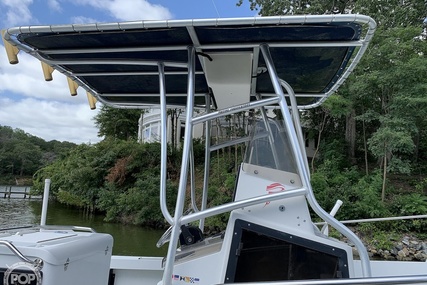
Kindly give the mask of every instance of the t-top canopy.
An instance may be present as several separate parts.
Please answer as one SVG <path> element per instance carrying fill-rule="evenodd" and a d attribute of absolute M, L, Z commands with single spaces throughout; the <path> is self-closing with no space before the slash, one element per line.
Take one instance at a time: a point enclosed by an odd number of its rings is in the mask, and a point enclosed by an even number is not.
<path fill-rule="evenodd" d="M 182 106 L 186 105 L 187 89 L 187 80 L 188 46 L 196 47 L 195 76 L 195 104 L 204 106 L 207 92 L 215 98 L 215 88 L 211 88 L 206 63 L 216 60 L 222 56 L 249 54 L 250 64 L 241 66 L 250 70 L 242 70 L 242 74 L 248 73 L 249 100 L 254 100 L 257 93 L 264 97 L 272 96 L 274 92 L 263 56 L 260 52 L 260 43 L 268 45 L 279 78 L 287 82 L 294 89 L 299 108 L 307 108 L 316 106 L 337 89 L 348 76 L 361 57 L 375 29 L 376 24 L 370 17 L 359 15 L 323 15 L 319 16 L 288 16 L 218 19 L 143 21 L 116 23 L 103 23 L 83 25 L 29 26 L 14 28 L 3 31 L 3 36 L 9 49 L 11 63 L 18 62 L 14 57 L 17 52 L 16 48 L 29 53 L 42 61 L 48 75 L 55 69 L 68 76 L 71 89 L 76 88 L 76 83 L 105 103 L 125 105 L 158 105 L 160 90 L 157 62 L 164 62 L 165 69 L 167 105 Z"/>

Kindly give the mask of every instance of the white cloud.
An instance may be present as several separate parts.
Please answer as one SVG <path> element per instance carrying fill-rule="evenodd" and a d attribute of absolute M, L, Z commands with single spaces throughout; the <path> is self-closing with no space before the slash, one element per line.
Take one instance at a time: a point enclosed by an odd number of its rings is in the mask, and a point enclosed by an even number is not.
<path fill-rule="evenodd" d="M 112 16 L 117 19 L 121 21 L 138 20 L 158 20 L 169 19 L 173 17 L 169 10 L 165 7 L 160 5 L 152 4 L 145 0 L 77 0 L 73 3 L 81 5 L 88 5 L 98 9 L 106 11 Z"/>
<path fill-rule="evenodd" d="M 47 141 L 51 140 L 68 141 L 79 143 L 95 143 L 101 140 L 97 135 L 97 129 L 94 125 L 93 118 L 98 112 L 91 110 L 87 104 L 66 104 L 55 101 L 45 101 L 28 98 L 22 100 L 16 101 L 6 98 L 0 98 L 0 122 L 8 122 L 8 126 L 21 129 L 28 133 L 42 138 Z"/>
<path fill-rule="evenodd" d="M 20 24 L 29 23 L 32 19 L 32 15 L 30 11 L 29 7 L 33 2 L 33 0 L 18 0 L 20 1 L 12 0 L 0 0 L 0 7 L 5 6 L 2 10 L 8 12 L 2 13 L 5 18 L 2 17 L 3 26 L 14 26 Z"/>
<path fill-rule="evenodd" d="M 57 71 L 53 73 L 53 81 L 48 82 L 44 80 L 42 69 L 39 61 L 21 51 L 18 55 L 19 63 L 15 65 L 9 65 L 6 56 L 0 56 L 0 124 L 21 129 L 28 133 L 42 138 L 48 141 L 53 139 L 78 143 L 98 142 L 97 130 L 92 119 L 97 113 L 89 108 L 85 91 L 81 88 L 78 89 L 78 96 L 70 96 L 66 77 Z M 0 45 L 0 51 L 5 49 Z"/>
<path fill-rule="evenodd" d="M 72 98 L 69 92 L 68 85 L 65 75 L 62 74 L 55 70 L 53 74 L 53 81 L 47 82 L 44 79 L 40 61 L 20 51 L 18 55 L 19 64 L 14 65 L 10 65 L 7 60 L 6 56 L 0 56 L 0 92 L 7 95 L 13 92 L 14 93 L 33 98 L 37 98 L 47 100 L 52 100 L 77 103 L 81 103 L 86 102 L 86 95 L 83 89 L 78 89 L 78 93 L 82 94 Z M 3 53 L 4 48 L 1 44 L 0 49 Z"/>
<path fill-rule="evenodd" d="M 56 0 L 47 0 L 49 8 L 53 10 L 53 11 L 57 11 L 58 12 L 62 11 L 61 7 L 58 1 Z"/>
<path fill-rule="evenodd" d="M 84 24 L 100 22 L 100 21 L 95 19 L 82 16 L 75 16 L 77 17 L 72 17 L 71 20 L 73 24 Z"/>
<path fill-rule="evenodd" d="M 66 77 L 57 71 L 53 73 L 54 80 L 50 82 L 45 82 L 40 62 L 22 51 L 18 54 L 19 64 L 10 66 L 4 52 L 4 48 L 0 43 L 0 124 L 21 129 L 30 134 L 49 140 L 71 141 L 78 143 L 98 142 L 97 131 L 92 118 L 98 113 L 89 109 L 85 92 L 82 88 L 78 89 L 79 96 L 74 97 L 70 96 Z M 62 11 L 60 4 L 67 1 L 74 5 L 90 7 L 109 14 L 120 21 L 133 20 L 153 20 L 168 19 L 172 17 L 170 11 L 163 6 L 152 4 L 145 0 L 74 0 L 47 0 L 47 5 L 54 11 Z M 31 24 L 39 21 L 32 18 L 31 7 L 33 0 L 0 0 L 0 8 L 3 12 L 3 25 L 8 27 L 20 25 Z M 75 16 L 73 19 L 74 23 L 80 23 L 97 22 L 97 20 L 81 16 Z"/>
<path fill-rule="evenodd" d="M 143 0 L 138 1 L 128 0 L 114 0 L 109 2 L 109 9 L 110 13 L 114 15 L 114 17 L 120 20 L 137 20 L 141 19 L 152 20 L 157 20 L 170 19 L 171 15 L 168 9 L 160 5 L 155 5 Z"/>

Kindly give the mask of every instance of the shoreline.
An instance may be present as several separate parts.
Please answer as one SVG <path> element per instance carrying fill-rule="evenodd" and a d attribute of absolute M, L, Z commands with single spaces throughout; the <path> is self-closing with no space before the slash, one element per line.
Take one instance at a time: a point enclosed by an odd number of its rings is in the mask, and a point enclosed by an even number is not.
<path fill-rule="evenodd" d="M 372 260 L 407 261 L 416 261 L 425 262 L 427 259 L 427 241 L 418 238 L 412 234 L 401 234 L 399 239 L 396 241 L 392 241 L 393 245 L 391 248 L 386 249 L 377 247 L 362 237 L 362 241 L 365 245 L 367 249 L 369 256 Z M 359 255 L 357 250 L 352 244 L 353 252 L 354 257 L 358 257 Z"/>

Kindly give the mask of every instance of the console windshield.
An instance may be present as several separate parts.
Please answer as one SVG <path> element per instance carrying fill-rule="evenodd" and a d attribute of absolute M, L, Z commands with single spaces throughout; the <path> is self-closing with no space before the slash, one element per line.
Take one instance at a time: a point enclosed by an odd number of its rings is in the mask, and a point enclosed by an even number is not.
<path fill-rule="evenodd" d="M 281 121 L 270 118 L 266 120 L 255 119 L 251 122 L 251 139 L 247 148 L 244 162 L 251 164 L 270 168 L 288 172 L 297 173 L 297 169 L 294 156 L 292 152 L 291 147 L 287 133 Z"/>

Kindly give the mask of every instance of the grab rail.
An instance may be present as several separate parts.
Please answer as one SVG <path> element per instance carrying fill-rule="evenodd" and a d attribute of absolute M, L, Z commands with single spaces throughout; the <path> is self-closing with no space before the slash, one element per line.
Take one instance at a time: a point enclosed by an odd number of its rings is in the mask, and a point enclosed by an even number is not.
<path fill-rule="evenodd" d="M 285 285 L 357 285 L 368 284 L 372 285 L 387 284 L 387 285 L 394 284 L 417 284 L 427 282 L 427 275 L 413 275 L 411 276 L 399 276 L 381 277 L 359 278 L 341 279 L 301 280 L 290 281 L 260 282 L 248 282 L 244 284 L 246 285 Z M 236 285 L 242 283 L 227 283 L 226 285 Z M 220 285 L 224 285 L 226 284 L 217 284 Z"/>
<path fill-rule="evenodd" d="M 308 189 L 302 188 L 297 189 L 291 190 L 285 192 L 281 192 L 272 194 L 267 194 L 243 200 L 232 202 L 207 209 L 206 210 L 182 216 L 181 221 L 180 219 L 181 224 L 186 224 L 194 221 L 223 213 L 229 212 L 233 210 L 254 205 L 270 201 L 306 195 Z"/>
<path fill-rule="evenodd" d="M 17 257 L 23 261 L 31 264 L 36 268 L 37 268 L 41 269 L 43 266 L 43 260 L 38 258 L 37 257 L 34 261 L 28 258 L 21 253 L 11 242 L 4 240 L 0 240 L 0 245 L 4 245 L 10 249 Z"/>
<path fill-rule="evenodd" d="M 89 227 L 75 226 L 68 226 L 48 225 L 44 225 L 39 227 L 44 230 L 71 230 L 76 231 L 87 232 L 96 233 L 96 229 L 95 231 L 94 229 Z"/>
<path fill-rule="evenodd" d="M 396 221 L 403 220 L 419 219 L 423 219 L 427 218 L 427 215 L 413 215 L 409 216 L 403 216 L 391 217 L 375 218 L 365 219 L 345 220 L 339 221 L 340 223 L 345 224 L 361 223 L 370 222 L 389 221 L 393 221 L 398 220 Z M 313 224 L 318 225 L 323 225 L 327 223 L 325 222 L 316 222 Z"/>

